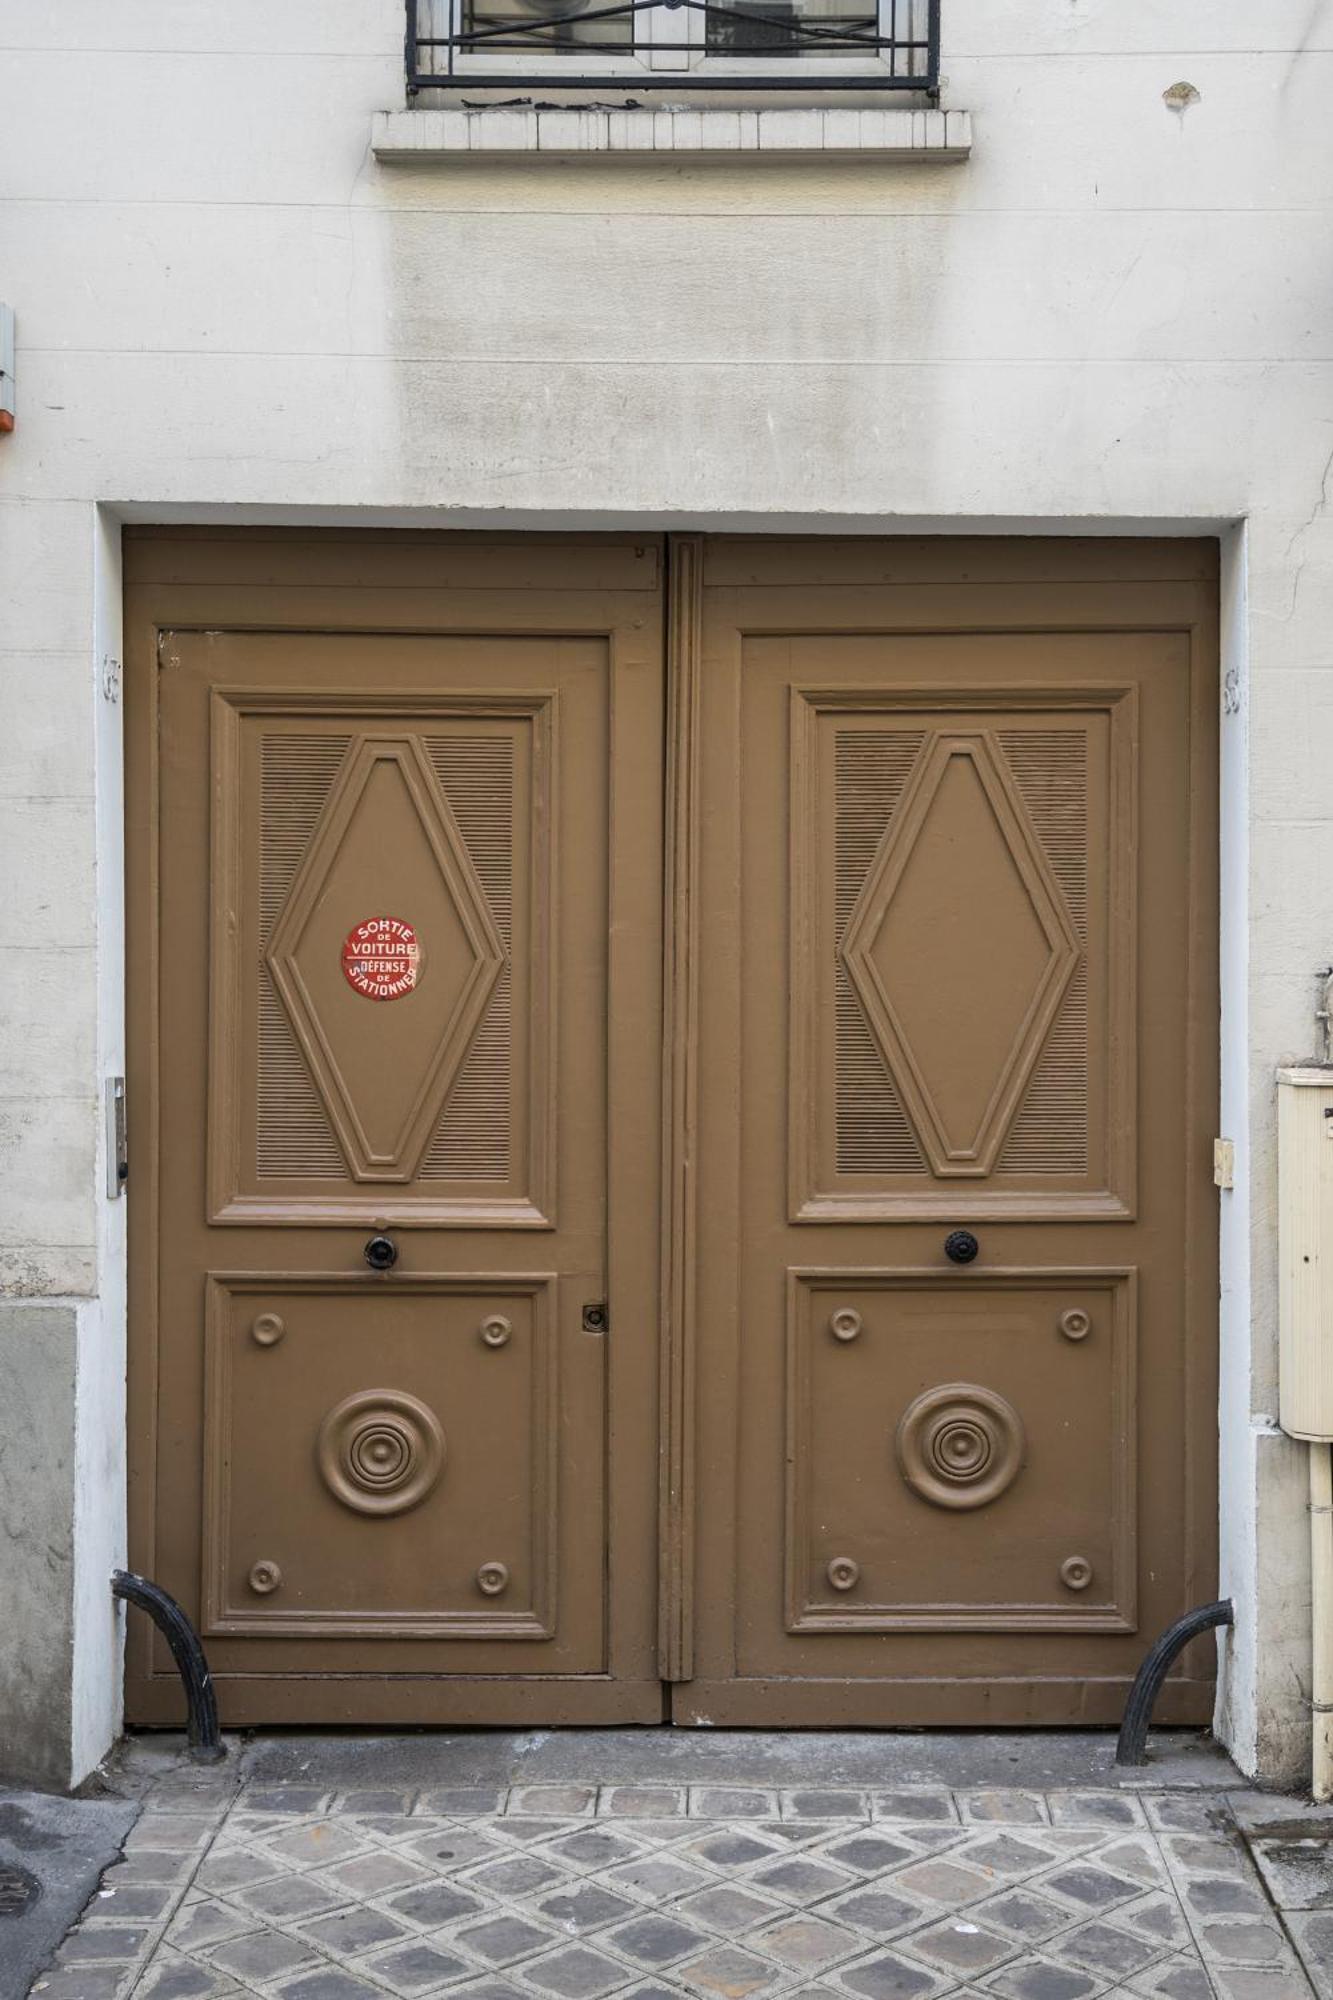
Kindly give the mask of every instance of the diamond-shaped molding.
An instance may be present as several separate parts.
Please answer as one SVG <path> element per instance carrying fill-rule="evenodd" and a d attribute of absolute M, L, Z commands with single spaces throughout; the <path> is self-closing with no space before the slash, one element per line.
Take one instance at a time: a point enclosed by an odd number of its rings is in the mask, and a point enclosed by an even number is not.
<path fill-rule="evenodd" d="M 885 833 L 845 930 L 841 954 L 878 1045 L 936 1177 L 982 1177 L 990 1172 L 1080 957 L 1081 947 L 1069 910 L 999 745 L 989 731 L 932 734 L 923 747 L 905 796 Z"/>
<path fill-rule="evenodd" d="M 349 749 L 287 900 L 272 930 L 265 959 L 355 1180 L 404 1183 L 413 1179 L 507 956 L 464 839 L 420 740 L 414 735 L 365 735 Z M 384 914 L 414 923 L 422 946 L 421 973 L 415 990 L 390 1004 L 369 1003 L 341 975 L 340 942 L 357 922 Z"/>

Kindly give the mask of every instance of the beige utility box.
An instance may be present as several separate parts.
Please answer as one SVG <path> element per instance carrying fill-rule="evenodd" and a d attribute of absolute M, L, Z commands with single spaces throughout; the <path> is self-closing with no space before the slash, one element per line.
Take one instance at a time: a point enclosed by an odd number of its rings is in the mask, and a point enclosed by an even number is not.
<path fill-rule="evenodd" d="M 1333 1440 L 1333 1068 L 1303 1067 L 1278 1070 L 1280 1318 L 1280 1424 L 1289 1435 L 1311 1441 Z"/>

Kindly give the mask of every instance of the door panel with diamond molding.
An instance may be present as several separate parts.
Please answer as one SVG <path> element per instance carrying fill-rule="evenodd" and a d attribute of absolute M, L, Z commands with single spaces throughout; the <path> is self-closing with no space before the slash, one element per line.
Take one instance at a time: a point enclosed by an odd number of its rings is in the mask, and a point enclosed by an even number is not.
<path fill-rule="evenodd" d="M 461 543 L 447 538 L 131 537 L 129 614 L 135 647 L 130 839 L 139 893 L 130 913 L 134 1000 L 136 1561 L 199 1620 L 227 1722 L 629 1721 L 659 1716 L 652 1589 L 658 1084 L 650 1049 L 660 1029 L 661 562 L 652 544 Z M 135 1721 L 174 1720 L 178 1696 L 161 1646 L 135 1631 L 128 1699 Z M 608 1367 L 607 1308 L 624 1331 L 614 1379 Z"/>
<path fill-rule="evenodd" d="M 682 1567 L 693 1611 L 689 1674 L 674 1696 L 681 1720 L 774 1724 L 1112 1722 L 1147 1644 L 1171 1619 L 1213 1593 L 1213 1368 L 1216 1280 L 1212 1147 L 1216 1113 L 1214 557 L 1206 545 L 735 543 L 702 547 L 696 725 L 699 849 L 697 1290 L 695 1294 Z M 1163 1714 L 1200 1722 L 1211 1712 L 1211 1650 L 1200 1646 L 1168 1687 Z"/>

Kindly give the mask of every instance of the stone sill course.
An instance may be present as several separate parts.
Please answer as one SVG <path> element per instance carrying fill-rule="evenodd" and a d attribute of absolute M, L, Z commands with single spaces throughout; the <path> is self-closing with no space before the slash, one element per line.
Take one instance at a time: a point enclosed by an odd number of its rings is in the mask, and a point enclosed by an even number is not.
<path fill-rule="evenodd" d="M 966 111 L 843 108 L 817 105 L 753 109 L 727 105 L 616 110 L 585 107 L 527 109 L 501 105 L 450 106 L 375 113 L 371 150 L 381 162 L 392 164 L 449 164 L 464 159 L 576 158 L 585 156 L 670 157 L 683 162 L 837 160 L 946 164 L 966 160 L 972 148 L 971 117 Z"/>

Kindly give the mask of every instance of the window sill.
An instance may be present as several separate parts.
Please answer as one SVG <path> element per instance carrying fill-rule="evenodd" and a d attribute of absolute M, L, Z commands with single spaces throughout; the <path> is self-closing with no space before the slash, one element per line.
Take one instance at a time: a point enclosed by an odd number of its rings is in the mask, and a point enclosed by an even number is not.
<path fill-rule="evenodd" d="M 427 108 L 376 113 L 371 148 L 381 162 L 403 164 L 450 163 L 463 159 L 571 158 L 590 155 L 667 156 L 694 161 L 728 161 L 741 157 L 778 162 L 814 157 L 944 164 L 965 160 L 971 152 L 971 115 L 964 111 L 808 107 L 747 109 L 735 107 L 615 110 L 569 107 L 537 110 L 497 106 Z"/>

